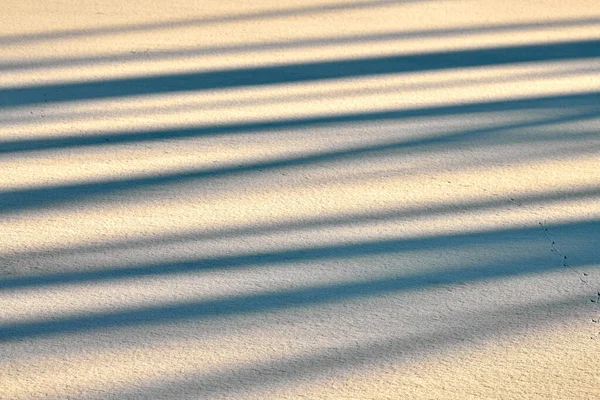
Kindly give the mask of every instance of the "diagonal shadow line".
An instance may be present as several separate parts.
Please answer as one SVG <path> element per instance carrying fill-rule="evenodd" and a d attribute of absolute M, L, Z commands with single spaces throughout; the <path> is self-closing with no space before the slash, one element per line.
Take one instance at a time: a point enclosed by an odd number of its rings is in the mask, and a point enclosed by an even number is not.
<path fill-rule="evenodd" d="M 126 24 L 101 27 L 96 28 L 70 29 L 59 31 L 0 36 L 0 44 L 9 45 L 73 38 L 99 36 L 120 33 L 129 33 L 189 27 L 196 27 L 219 24 L 224 24 L 248 21 L 257 21 L 265 19 L 270 19 L 327 13 L 348 10 L 357 10 L 383 7 L 405 3 L 422 2 L 427 0 L 369 0 L 340 3 L 332 3 L 315 6 L 291 7 L 279 10 L 271 10 L 229 15 L 221 15 L 206 17 L 186 18 L 157 22 L 144 23 L 136 25 Z"/>
<path fill-rule="evenodd" d="M 236 175 L 272 169 L 277 169 L 311 165 L 324 162 L 331 162 L 348 158 L 365 156 L 387 151 L 412 149 L 439 144 L 445 144 L 450 145 L 454 142 L 463 141 L 474 136 L 488 134 L 510 129 L 536 127 L 553 124 L 569 122 L 598 117 L 598 111 L 593 112 L 531 122 L 523 122 L 458 132 L 448 135 L 414 139 L 350 149 L 326 152 L 305 156 L 291 157 L 263 162 L 252 163 L 244 166 L 232 166 L 216 168 L 207 168 L 181 172 L 143 177 L 115 179 L 86 183 L 66 184 L 40 188 L 13 190 L 4 191 L 0 192 L 0 214 L 8 214 L 28 210 L 67 204 L 68 203 L 86 201 L 116 193 L 129 192 L 155 186 L 171 184 L 179 184 L 190 181 Z"/>
<path fill-rule="evenodd" d="M 495 262 L 450 270 L 432 271 L 397 277 L 391 277 L 355 282 L 330 284 L 299 289 L 244 295 L 232 296 L 228 298 L 211 300 L 196 300 L 160 305 L 155 305 L 119 311 L 102 312 L 40 320 L 0 324 L 0 342 L 4 342 L 63 334 L 86 332 L 110 329 L 174 323 L 179 321 L 209 319 L 269 312 L 315 306 L 402 292 L 410 292 L 436 286 L 468 282 L 470 283 L 545 272 L 563 268 L 561 263 L 550 265 L 540 263 L 540 259 L 528 254 L 517 259 L 513 257 Z M 499 244 L 532 235 L 539 236 L 539 229 L 528 228 L 473 234 L 466 234 L 409 241 L 383 241 L 342 246 L 333 246 L 327 249 L 296 250 L 288 261 L 306 262 L 318 259 L 332 258 L 337 259 L 403 251 L 412 251 L 418 248 L 429 249 L 436 247 L 453 247 L 464 248 L 466 241 L 471 247 L 486 244 Z M 598 267 L 600 258 L 588 255 L 596 250 L 596 244 L 591 241 L 574 250 L 588 258 L 588 263 L 574 261 L 572 267 Z M 564 224 L 562 228 L 600 232 L 600 221 L 587 221 L 578 223 Z M 282 258 L 266 256 L 261 262 L 268 263 L 282 262 Z"/>
<path fill-rule="evenodd" d="M 195 259 L 189 261 L 131 266 L 89 271 L 78 271 L 36 276 L 9 278 L 0 280 L 0 290 L 9 290 L 36 287 L 98 282 L 157 276 L 163 276 L 226 269 L 266 267 L 271 264 L 286 264 L 302 262 L 317 262 L 335 259 L 350 258 L 389 254 L 393 253 L 464 248 L 466 246 L 479 246 L 491 243 L 497 244 L 518 242 L 541 234 L 540 228 L 518 228 L 490 231 L 483 231 L 467 233 L 442 235 L 420 238 L 376 240 L 357 243 L 328 245 L 303 249 L 290 249 L 252 254 Z M 600 235 L 600 221 L 591 220 L 586 222 L 576 222 L 557 225 L 554 229 L 562 229 L 574 232 L 583 229 L 593 232 L 592 237 Z M 579 264 L 589 264 L 600 263 L 600 256 L 594 256 L 594 243 L 585 243 L 585 252 L 579 251 Z M 501 268 L 512 268 L 510 265 Z"/>
<path fill-rule="evenodd" d="M 300 230 L 347 226 L 386 220 L 398 220 L 410 218 L 441 216 L 463 212 L 474 212 L 514 205 L 518 207 L 525 206 L 550 204 L 560 201 L 566 201 L 600 199 L 600 187 L 588 187 L 574 190 L 549 192 L 538 194 L 514 195 L 510 198 L 502 198 L 494 200 L 484 200 L 439 204 L 435 206 L 423 206 L 377 212 L 346 214 L 333 217 L 322 217 L 305 220 L 255 224 L 247 226 L 189 232 L 142 239 L 113 242 L 104 242 L 100 244 L 55 248 L 50 250 L 30 251 L 10 254 L 22 260 L 29 258 L 42 256 L 47 257 L 54 253 L 64 256 L 110 251 L 131 250 L 161 245 L 169 245 L 206 240 L 224 239 L 268 233 L 279 233 Z M 3 283 L 0 279 L 0 289 L 8 288 L 21 288 L 33 286 L 60 285 L 85 282 L 87 278 L 71 280 L 65 273 L 44 276 L 11 278 Z M 120 279 L 116 271 L 123 271 L 122 267 L 108 270 L 104 269 L 104 277 L 97 276 L 94 280 L 105 280 Z M 153 269 L 152 264 L 141 268 Z"/>
<path fill-rule="evenodd" d="M 500 77 L 473 77 L 431 82 L 404 82 L 397 84 L 390 84 L 383 87 L 369 87 L 338 89 L 334 91 L 306 93 L 293 95 L 287 94 L 271 95 L 249 98 L 237 98 L 233 104 L 230 98 L 226 98 L 204 101 L 200 99 L 188 101 L 184 104 L 168 104 L 140 106 L 139 104 L 123 107 L 104 109 L 100 115 L 97 110 L 90 109 L 82 111 L 54 110 L 49 114 L 42 114 L 43 122 L 50 123 L 58 121 L 63 122 L 67 119 L 82 121 L 86 119 L 93 119 L 135 115 L 139 117 L 158 114 L 163 115 L 193 111 L 237 109 L 247 107 L 267 106 L 275 104 L 289 104 L 312 100 L 329 100 L 367 96 L 436 89 L 446 89 L 471 87 L 493 84 L 497 85 L 535 79 L 562 78 L 586 76 L 590 78 L 600 72 L 600 66 L 586 66 L 578 67 L 574 66 L 567 69 L 540 71 L 528 71 L 520 73 L 513 73 Z M 4 116 L 0 115 L 0 125 L 7 127 L 16 125 L 22 128 L 28 125 L 39 125 L 39 118 L 32 118 L 33 113 L 25 115 L 21 113 L 10 113 Z M 66 139 L 66 134 L 60 136 Z M 46 136 L 46 141 L 52 139 Z"/>
<path fill-rule="evenodd" d="M 443 354 L 456 348 L 461 349 L 469 342 L 487 340 L 528 331 L 535 327 L 541 327 L 558 320 L 563 321 L 573 319 L 573 311 L 581 310 L 588 300 L 587 296 L 573 296 L 565 299 L 508 306 L 476 313 L 472 312 L 453 313 L 453 325 L 430 332 L 421 332 L 400 336 L 391 334 L 386 338 L 365 340 L 356 343 L 316 349 L 308 353 L 267 361 L 247 363 L 215 372 L 177 374 L 177 378 L 163 376 L 153 384 L 145 383 L 139 384 L 133 389 L 106 390 L 101 397 L 86 397 L 86 400 L 112 398 L 122 399 L 159 398 L 201 398 L 214 395 L 220 396 L 251 392 L 257 389 L 273 388 L 274 384 L 296 385 L 312 381 L 317 376 L 321 379 L 330 375 L 354 371 L 358 368 L 367 368 L 380 363 L 411 361 L 436 354 Z M 536 319 L 514 318 L 515 315 L 532 315 Z"/>
<path fill-rule="evenodd" d="M 27 87 L 0 89 L 0 107 L 10 107 L 41 103 L 113 98 L 117 97 L 206 90 L 294 83 L 410 72 L 549 61 L 600 58 L 600 40 L 583 40 L 558 43 L 514 46 L 390 56 L 356 59 L 302 63 L 287 65 L 244 68 L 204 72 L 186 73 L 130 78 L 113 79 L 91 82 L 51 84 Z"/>
<path fill-rule="evenodd" d="M 358 45 L 388 41 L 468 35 L 474 35 L 486 33 L 513 32 L 536 29 L 548 29 L 553 28 L 564 29 L 570 27 L 594 26 L 600 24 L 600 18 L 582 18 L 573 20 L 561 19 L 541 22 L 482 25 L 468 27 L 391 32 L 374 34 L 350 35 L 342 37 L 337 36 L 291 41 L 276 41 L 265 43 L 247 43 L 239 45 L 207 46 L 173 50 L 133 52 L 108 55 L 73 58 L 55 57 L 37 60 L 0 63 L 0 71 L 26 70 L 40 68 L 58 68 L 65 67 L 97 65 L 117 62 L 121 63 L 131 61 L 158 61 L 168 59 L 194 57 L 205 55 L 217 55 L 295 49 L 307 47 L 329 47 L 337 45 Z"/>
<path fill-rule="evenodd" d="M 431 332 L 423 332 L 402 336 L 391 335 L 385 338 L 366 340 L 350 345 L 321 348 L 307 354 L 297 355 L 271 361 L 255 362 L 215 372 L 178 374 L 177 379 L 162 379 L 154 384 L 144 384 L 132 389 L 111 392 L 121 399 L 137 399 L 145 393 L 155 397 L 164 398 L 194 394 L 202 396 L 244 393 L 266 385 L 271 389 L 273 384 L 298 384 L 316 376 L 322 377 L 335 373 L 352 371 L 356 368 L 366 368 L 380 362 L 413 361 L 418 358 L 450 351 L 455 347 L 462 348 L 468 342 L 501 337 L 507 334 L 517 334 L 536 326 L 543 326 L 559 319 L 572 318 L 572 310 L 580 310 L 587 299 L 583 296 L 575 296 L 562 300 L 505 307 L 489 310 L 484 313 L 468 313 L 464 312 L 454 316 L 456 322 L 453 326 Z M 535 320 L 515 319 L 513 315 L 536 315 Z"/>
<path fill-rule="evenodd" d="M 461 115 L 478 113 L 553 108 L 595 107 L 596 112 L 600 115 L 600 91 L 548 96 L 519 99 L 503 100 L 403 109 L 300 118 L 293 118 L 285 120 L 200 126 L 186 128 L 153 130 L 130 133 L 118 132 L 104 132 L 83 136 L 63 136 L 37 139 L 0 140 L 0 154 L 4 154 L 59 149 L 110 145 L 192 138 L 292 129 L 298 129 L 337 124 L 395 120 L 425 117 Z"/>

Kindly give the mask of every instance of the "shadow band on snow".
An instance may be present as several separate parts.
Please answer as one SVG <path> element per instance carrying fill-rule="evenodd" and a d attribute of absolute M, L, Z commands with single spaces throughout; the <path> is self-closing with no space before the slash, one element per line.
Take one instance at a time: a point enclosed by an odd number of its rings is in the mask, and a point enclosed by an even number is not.
<path fill-rule="evenodd" d="M 425 238 L 380 240 L 369 242 L 333 245 L 303 249 L 292 249 L 245 255 L 207 258 L 184 262 L 144 265 L 87 271 L 69 272 L 39 276 L 8 278 L 0 280 L 0 290 L 8 290 L 55 285 L 89 283 L 156 276 L 162 276 L 216 270 L 228 270 L 236 268 L 263 267 L 272 264 L 283 264 L 324 261 L 329 260 L 380 255 L 405 252 L 462 248 L 466 246 L 505 245 L 522 241 L 539 240 L 543 232 L 541 227 L 534 228 L 510 229 L 437 236 Z M 583 243 L 577 251 L 579 265 L 600 263 L 600 257 L 593 238 L 600 236 L 600 221 L 585 221 L 552 226 L 572 233 L 574 238 L 583 230 L 592 233 L 590 240 Z M 502 271 L 482 271 L 472 276 L 509 272 L 509 274 L 536 272 L 516 261 L 513 265 L 495 266 Z M 440 280 L 432 280 L 438 283 L 451 283 L 445 273 L 458 280 L 463 279 L 469 281 L 464 275 L 472 274 L 474 270 L 468 269 L 457 275 L 457 271 L 440 272 Z M 558 259 L 556 265 L 546 266 L 543 270 L 563 267 Z M 427 279 L 436 275 L 428 274 Z"/>
<path fill-rule="evenodd" d="M 500 308 L 478 313 L 462 313 L 455 316 L 451 325 L 433 332 L 424 332 L 401 336 L 392 333 L 386 338 L 366 340 L 356 343 L 316 349 L 300 355 L 281 357 L 273 360 L 248 363 L 218 371 L 202 373 L 198 372 L 177 373 L 170 377 L 147 381 L 131 389 L 108 389 L 102 397 L 90 396 L 81 400 L 104 400 L 108 396 L 124 400 L 144 398 L 208 398 L 205 396 L 247 395 L 257 389 L 264 393 L 284 385 L 296 385 L 325 379 L 329 376 L 362 368 L 366 375 L 370 366 L 383 363 L 413 362 L 419 358 L 463 348 L 473 343 L 479 343 L 547 324 L 558 320 L 565 321 L 573 310 L 581 310 L 588 299 L 583 297 L 573 297 L 562 300 Z M 536 317 L 515 319 L 513 315 L 530 315 Z M 348 398 L 342 394 L 339 398 Z"/>
<path fill-rule="evenodd" d="M 560 201 L 573 201 L 597 199 L 600 201 L 600 187 L 590 187 L 574 190 L 553 192 L 499 199 L 445 204 L 438 204 L 434 207 L 426 206 L 415 207 L 408 209 L 393 209 L 388 211 L 346 214 L 342 216 L 313 218 L 307 220 L 257 224 L 221 229 L 214 229 L 158 236 L 154 237 L 112 242 L 102 242 L 101 244 L 66 247 L 55 249 L 50 253 L 46 251 L 27 251 L 16 254 L 19 259 L 28 259 L 55 254 L 71 256 L 125 250 L 148 249 L 158 246 L 191 243 L 209 239 L 225 239 L 255 235 L 278 233 L 286 233 L 310 229 L 350 226 L 385 220 L 390 221 L 423 217 L 440 216 L 467 211 L 472 212 L 512 206 L 525 206 L 550 204 Z M 83 274 L 61 273 L 49 275 L 0 279 L 0 290 L 53 285 L 66 285 L 74 283 L 120 279 L 120 273 L 124 274 L 123 279 L 136 278 L 135 271 L 152 270 L 156 268 L 157 275 L 162 268 L 167 275 L 172 270 L 163 263 L 161 267 L 149 265 L 134 267 L 128 273 L 122 268 L 113 268 L 95 272 L 91 271 Z M 202 264 L 202 259 L 183 264 L 187 265 Z"/>
<path fill-rule="evenodd" d="M 600 25 L 600 18 L 582 18 L 580 19 L 565 19 L 540 22 L 487 25 L 468 27 L 446 28 L 382 33 L 365 35 L 333 36 L 321 38 L 287 41 L 277 41 L 265 43 L 247 43 L 240 45 L 208 46 L 183 49 L 128 53 L 109 55 L 72 58 L 56 57 L 37 60 L 0 63 L 0 71 L 19 71 L 40 68 L 54 68 L 95 65 L 113 63 L 158 61 L 179 58 L 255 52 L 263 52 L 277 50 L 286 50 L 311 47 L 324 47 L 354 45 L 402 40 L 435 38 L 440 37 L 487 34 L 491 33 L 508 32 L 518 33 L 529 30 L 556 29 Z"/>
<path fill-rule="evenodd" d="M 584 40 L 560 43 L 516 46 L 392 56 L 317 62 L 290 65 L 244 68 L 209 72 L 187 73 L 75 83 L 53 84 L 19 88 L 0 89 L 0 107 L 12 107 L 30 104 L 113 98 L 120 97 L 243 87 L 297 83 L 330 79 L 337 79 L 400 73 L 533 62 L 588 59 L 600 57 L 600 40 Z"/>
<path fill-rule="evenodd" d="M 573 94 L 548 96 L 520 99 L 477 102 L 451 105 L 358 113 L 350 113 L 338 115 L 286 119 L 288 120 L 214 125 L 210 126 L 197 126 L 186 128 L 141 131 L 132 133 L 122 132 L 110 132 L 81 136 L 64 136 L 51 138 L 7 140 L 0 141 L 0 154 L 6 154 L 61 149 L 160 141 L 172 139 L 179 139 L 273 131 L 289 129 L 301 129 L 338 124 L 375 122 L 376 121 L 389 121 L 413 118 L 448 116 L 492 112 L 551 109 L 582 108 L 591 107 L 583 111 L 590 114 L 585 118 L 600 117 L 600 92 L 585 92 Z"/>
<path fill-rule="evenodd" d="M 181 302 L 163 305 L 156 305 L 120 311 L 95 312 L 84 315 L 52 318 L 47 320 L 0 324 L 0 343 L 31 338 L 118 328 L 152 326 L 187 320 L 199 320 L 277 311 L 314 306 L 363 298 L 425 289 L 434 286 L 460 284 L 539 273 L 565 268 L 558 258 L 553 265 L 540 262 L 539 256 L 522 254 L 517 257 L 452 270 L 430 271 L 426 273 L 356 282 L 332 284 L 284 291 L 236 296 L 224 299 Z M 458 246 L 502 245 L 521 240 L 541 240 L 540 228 L 506 230 L 482 234 L 470 234 L 403 241 L 383 241 L 344 246 L 337 246 L 242 257 L 221 261 L 219 267 L 225 268 L 227 263 L 236 263 L 251 266 L 291 262 L 306 262 L 328 259 L 338 259 L 424 249 L 439 249 Z M 570 266 L 574 268 L 598 266 L 600 261 L 597 254 L 596 244 L 591 241 L 574 250 L 584 258 Z M 592 221 L 565 225 L 557 228 L 573 230 L 592 230 L 600 235 L 600 221 Z M 214 259 L 213 265 L 220 263 Z"/>
<path fill-rule="evenodd" d="M 213 168 L 203 168 L 181 172 L 132 178 L 116 179 L 85 183 L 67 184 L 38 188 L 0 191 L 0 214 L 12 214 L 23 211 L 64 205 L 69 203 L 111 198 L 109 196 L 162 185 L 179 184 L 202 179 L 216 178 L 275 169 L 289 168 L 343 160 L 351 158 L 370 156 L 387 151 L 398 151 L 410 149 L 414 152 L 423 147 L 444 144 L 449 146 L 459 143 L 465 144 L 466 140 L 502 131 L 507 129 L 528 128 L 575 121 L 597 117 L 599 113 L 595 110 L 586 113 L 539 120 L 461 131 L 455 133 L 427 138 L 419 138 L 356 148 L 338 150 L 307 155 L 257 162 L 240 166 L 238 165 Z M 595 134 L 585 134 L 579 138 L 587 139 L 593 138 Z M 598 94 L 584 98 L 598 98 Z M 573 138 L 571 134 L 565 138 Z"/>
<path fill-rule="evenodd" d="M 357 10 L 395 5 L 406 3 L 423 2 L 429 0 L 368 0 L 340 3 L 331 3 L 314 6 L 290 7 L 286 8 L 245 13 L 189 18 L 158 22 L 143 23 L 135 25 L 128 24 L 98 27 L 87 27 L 83 29 L 72 29 L 50 32 L 0 36 L 0 44 L 13 45 L 54 40 L 75 39 L 82 37 L 89 37 L 124 33 L 145 32 L 167 29 L 194 27 L 250 21 L 259 21 L 265 19 L 271 19 L 345 11 Z"/>

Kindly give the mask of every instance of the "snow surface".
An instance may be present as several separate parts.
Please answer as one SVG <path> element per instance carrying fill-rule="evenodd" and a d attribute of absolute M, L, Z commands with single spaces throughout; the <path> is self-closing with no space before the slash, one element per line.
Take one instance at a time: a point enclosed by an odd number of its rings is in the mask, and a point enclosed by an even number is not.
<path fill-rule="evenodd" d="M 289 1 L 142 0 L 138 1 L 4 0 L 0 8 L 0 399 L 598 399 L 600 392 L 600 6 L 596 0 L 474 1 L 295 0 Z"/>

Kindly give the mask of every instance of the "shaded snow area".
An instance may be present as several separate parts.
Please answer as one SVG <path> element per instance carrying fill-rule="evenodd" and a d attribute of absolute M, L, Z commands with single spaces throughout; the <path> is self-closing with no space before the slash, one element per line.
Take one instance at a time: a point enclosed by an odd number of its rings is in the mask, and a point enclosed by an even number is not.
<path fill-rule="evenodd" d="M 596 0 L 556 1 L 429 0 L 141 1 L 7 0 L 0 4 L 0 399 L 104 400 L 151 399 L 600 399 L 600 3 Z"/>

